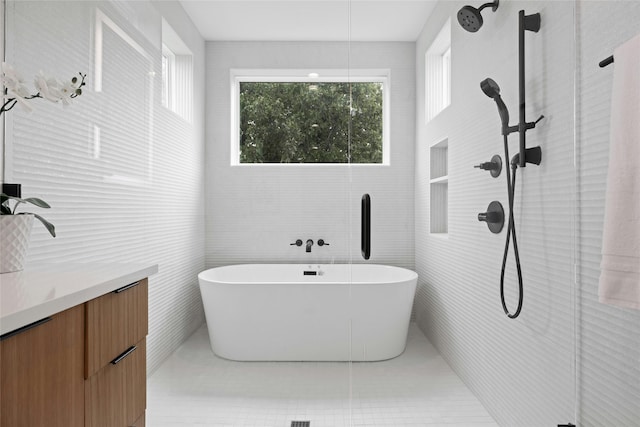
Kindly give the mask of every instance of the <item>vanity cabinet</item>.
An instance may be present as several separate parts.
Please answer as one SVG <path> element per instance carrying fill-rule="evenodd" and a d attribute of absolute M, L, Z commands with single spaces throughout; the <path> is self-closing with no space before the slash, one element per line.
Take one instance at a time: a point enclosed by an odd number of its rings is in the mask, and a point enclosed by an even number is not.
<path fill-rule="evenodd" d="M 0 343 L 0 426 L 23 427 L 143 427 L 145 423 L 146 395 L 146 337 L 148 330 L 148 279 L 143 279 L 11 332 L 2 335 Z"/>
<path fill-rule="evenodd" d="M 84 423 L 84 318 L 84 306 L 77 306 L 30 325 L 2 336 L 0 343 L 0 426 L 13 426 L 82 427 Z"/>
<path fill-rule="evenodd" d="M 148 330 L 148 289 L 147 278 L 97 298 L 86 303 L 86 381 L 85 385 L 86 415 L 86 427 L 133 426 L 144 414 L 146 406 L 146 337 Z"/>

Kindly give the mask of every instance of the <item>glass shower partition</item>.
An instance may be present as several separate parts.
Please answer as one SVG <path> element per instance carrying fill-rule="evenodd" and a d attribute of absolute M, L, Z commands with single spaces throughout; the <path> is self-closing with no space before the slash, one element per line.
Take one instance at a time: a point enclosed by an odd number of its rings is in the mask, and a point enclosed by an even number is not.
<path fill-rule="evenodd" d="M 413 268 L 419 275 L 407 348 L 400 357 L 373 366 L 353 362 L 353 419 L 357 422 L 373 418 L 388 425 L 398 425 L 402 416 L 428 423 L 462 423 L 513 426 L 567 425 L 576 422 L 576 223 L 576 187 L 574 121 L 574 4 L 570 2 L 537 2 L 515 1 L 484 10 L 484 25 L 476 32 L 469 32 L 457 22 L 460 3 L 437 2 L 424 18 L 424 26 L 409 40 L 378 43 L 351 43 L 352 57 L 363 58 L 362 50 L 369 47 L 377 52 L 375 67 L 391 68 L 390 164 L 377 172 L 360 165 L 352 165 L 352 189 L 366 188 L 372 199 L 372 248 L 370 262 Z M 500 281 L 509 217 L 507 171 L 516 175 L 513 211 L 523 278 L 523 306 L 518 318 L 508 318 L 501 302 Z M 544 118 L 526 131 L 527 148 L 541 146 L 542 162 L 512 169 L 512 158 L 519 152 L 518 131 L 508 135 L 509 154 L 505 157 L 502 125 L 516 129 L 521 116 L 532 123 L 544 114 Z M 518 277 L 512 242 L 505 266 L 504 293 L 505 306 L 513 313 L 519 302 Z M 524 103 L 519 103 L 519 16 L 541 14 L 540 30 L 524 33 Z M 491 202 L 501 203 L 506 221 L 503 229 L 494 234 L 481 219 Z M 480 83 L 489 77 L 499 85 L 503 108 L 483 92 Z M 501 157 L 501 173 L 476 167 L 489 164 L 496 155 Z M 363 22 L 375 8 L 363 8 L 356 16 L 355 1 L 352 22 Z M 379 378 L 385 385 L 379 389 L 368 369 L 389 374 Z M 409 7 L 414 2 L 398 2 L 396 8 Z M 380 172 L 380 182 L 371 177 Z M 403 253 L 404 243 L 411 248 Z"/>
<path fill-rule="evenodd" d="M 334 360 L 266 363 L 218 361 L 241 375 L 242 382 L 220 375 L 222 405 L 238 410 L 225 421 L 245 420 L 250 409 L 262 425 L 311 420 L 311 426 L 394 425 L 405 423 L 481 423 L 511 426 L 568 424 L 576 420 L 576 182 L 574 134 L 574 6 L 572 2 L 503 2 L 495 12 L 484 11 L 485 25 L 476 33 L 468 33 L 455 22 L 459 3 L 410 1 L 370 2 L 347 0 L 337 2 L 289 2 L 300 13 L 295 25 L 269 12 L 261 1 L 244 8 L 247 24 L 271 16 L 275 34 L 206 42 L 187 51 L 162 45 L 165 26 L 181 26 L 165 7 L 138 1 L 62 2 L 6 1 L 6 60 L 30 77 L 42 70 L 62 77 L 87 72 L 87 89 L 68 110 L 44 102 L 31 114 L 17 109 L 6 115 L 5 182 L 22 182 L 24 196 L 40 196 L 55 206 L 47 217 L 60 228 L 54 245 L 45 230 L 34 230 L 30 262 L 104 262 L 133 260 L 161 264 L 161 273 L 151 281 L 148 350 L 150 371 L 158 367 L 203 319 L 195 277 L 203 269 L 232 264 L 295 264 L 299 270 L 302 304 L 294 305 L 283 295 L 271 310 L 296 313 L 289 323 L 306 327 L 281 346 L 296 347 L 317 336 L 321 316 L 341 324 L 330 343 L 348 356 Z M 541 31 L 526 34 L 526 116 L 546 118 L 527 133 L 528 145 L 542 147 L 542 164 L 518 169 L 514 209 L 524 282 L 523 310 L 517 319 L 507 319 L 500 304 L 499 283 L 506 229 L 494 235 L 476 218 L 494 199 L 509 212 L 504 171 L 511 159 L 504 158 L 499 117 L 493 102 L 480 91 L 480 82 L 489 77 L 500 84 L 502 97 L 516 123 L 518 12 L 541 13 Z M 406 349 L 400 356 L 377 362 L 359 361 L 376 350 L 377 320 L 389 316 L 390 309 L 382 308 L 363 324 L 353 313 L 373 307 L 370 299 L 383 297 L 390 306 L 407 296 L 361 292 L 360 266 L 401 267 L 418 272 Z M 416 20 L 414 33 L 386 39 L 364 31 L 385 25 L 403 10 Z M 163 77 L 172 66 L 176 76 L 192 63 L 194 99 L 180 102 Z M 517 274 L 510 254 L 505 277 L 506 305 L 517 305 Z M 305 291 L 314 280 L 322 288 L 335 287 L 327 308 Z M 502 156 L 503 172 L 496 178 L 473 166 L 497 156 Z M 369 233 L 362 256 L 363 197 L 369 197 Z M 376 288 L 389 269 L 366 272 Z M 306 24 L 308 33 L 304 38 L 287 31 Z M 365 329 L 374 333 L 356 342 L 353 335 Z M 518 151 L 514 134 L 509 141 L 512 156 Z M 332 37 L 318 35 L 321 29 L 332 28 Z M 317 28 L 313 15 L 327 17 Z M 345 321 L 333 316 L 342 309 Z"/>

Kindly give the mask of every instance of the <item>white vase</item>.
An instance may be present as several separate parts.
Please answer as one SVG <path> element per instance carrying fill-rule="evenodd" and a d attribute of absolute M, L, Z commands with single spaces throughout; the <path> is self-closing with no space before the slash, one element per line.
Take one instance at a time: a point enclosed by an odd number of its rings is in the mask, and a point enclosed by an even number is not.
<path fill-rule="evenodd" d="M 0 274 L 18 271 L 23 269 L 27 253 L 34 216 L 30 214 L 22 215 L 0 215 Z"/>

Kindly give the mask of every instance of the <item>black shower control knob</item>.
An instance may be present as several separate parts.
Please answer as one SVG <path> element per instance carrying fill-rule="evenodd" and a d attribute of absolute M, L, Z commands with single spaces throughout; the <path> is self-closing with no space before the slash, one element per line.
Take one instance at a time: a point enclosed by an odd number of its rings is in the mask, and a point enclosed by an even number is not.
<path fill-rule="evenodd" d="M 290 245 L 294 245 L 300 247 L 298 246 L 302 246 L 303 243 L 301 239 L 297 239 L 295 242 L 290 244 Z"/>
<path fill-rule="evenodd" d="M 478 216 L 478 220 L 480 221 L 484 221 L 490 223 L 496 223 L 502 220 L 503 219 L 501 215 L 500 215 L 496 212 L 485 212 L 483 213 L 479 213 Z"/>
<path fill-rule="evenodd" d="M 317 242 L 318 246 L 323 246 L 327 245 L 328 247 L 329 243 L 325 242 L 323 239 L 319 239 Z"/>
<path fill-rule="evenodd" d="M 502 206 L 500 202 L 496 201 L 492 201 L 489 205 L 486 212 L 480 213 L 478 215 L 478 221 L 482 221 L 486 222 L 491 232 L 495 234 L 500 233 L 504 225 L 504 211 Z"/>

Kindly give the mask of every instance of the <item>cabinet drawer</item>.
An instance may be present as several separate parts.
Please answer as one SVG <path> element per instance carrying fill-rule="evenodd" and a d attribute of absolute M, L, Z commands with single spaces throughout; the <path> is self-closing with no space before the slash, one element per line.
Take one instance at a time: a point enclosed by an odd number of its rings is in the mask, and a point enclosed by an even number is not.
<path fill-rule="evenodd" d="M 115 364 L 110 363 L 97 373 L 85 381 L 85 427 L 121 427 L 134 426 L 144 414 L 146 407 L 146 340 L 142 339 L 136 346 L 135 349 Z"/>
<path fill-rule="evenodd" d="M 143 279 L 134 286 L 123 288 L 92 300 L 86 303 L 86 352 L 85 379 L 97 372 L 128 348 L 134 345 L 147 335 L 148 327 L 148 279 Z"/>
<path fill-rule="evenodd" d="M 0 345 L 0 426 L 23 427 L 43 426 L 52 427 L 81 427 L 84 423 L 84 381 L 83 377 L 84 363 L 84 308 L 81 304 L 42 321 L 30 328 L 26 327 L 21 331 L 3 336 Z"/>

